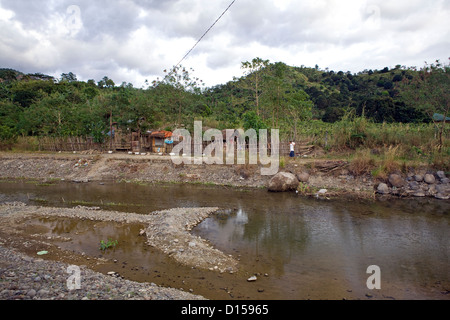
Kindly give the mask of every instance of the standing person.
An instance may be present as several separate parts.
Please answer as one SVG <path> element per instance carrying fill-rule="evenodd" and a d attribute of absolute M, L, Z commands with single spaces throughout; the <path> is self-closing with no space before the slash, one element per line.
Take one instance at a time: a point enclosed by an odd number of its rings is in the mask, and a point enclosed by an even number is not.
<path fill-rule="evenodd" d="M 295 142 L 291 141 L 290 142 L 289 146 L 290 148 L 290 152 L 289 156 L 291 157 L 295 157 L 294 146 L 295 148 Z"/>

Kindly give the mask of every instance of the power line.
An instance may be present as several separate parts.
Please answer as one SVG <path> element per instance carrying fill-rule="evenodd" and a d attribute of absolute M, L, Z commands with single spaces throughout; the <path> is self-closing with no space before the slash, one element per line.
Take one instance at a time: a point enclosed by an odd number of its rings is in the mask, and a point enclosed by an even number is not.
<path fill-rule="evenodd" d="M 236 1 L 237 0 L 233 0 L 231 3 L 225 10 L 216 20 L 206 31 L 201 37 L 195 44 L 185 55 L 176 65 L 175 67 L 179 66 L 187 57 L 195 48 L 202 40 L 207 34 L 218 22 L 232 6 Z"/>

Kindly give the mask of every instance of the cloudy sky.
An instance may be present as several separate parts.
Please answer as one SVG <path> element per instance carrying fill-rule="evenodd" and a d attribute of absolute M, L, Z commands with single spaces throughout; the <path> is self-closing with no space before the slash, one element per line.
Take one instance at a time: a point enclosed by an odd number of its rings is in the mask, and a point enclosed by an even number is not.
<path fill-rule="evenodd" d="M 378 69 L 400 65 L 422 67 L 425 61 L 433 62 L 437 59 L 447 63 L 450 56 L 450 0 L 237 0 L 230 9 L 183 62 L 183 66 L 195 69 L 193 75 L 205 81 L 208 86 L 224 83 L 242 75 L 241 62 L 260 57 L 274 62 L 281 61 L 290 65 L 314 67 L 317 63 L 320 69 L 357 72 L 366 69 Z M 143 87 L 145 79 L 151 81 L 164 75 L 163 70 L 177 64 L 189 50 L 230 4 L 231 0 L 0 0 L 0 67 L 11 68 L 27 73 L 42 73 L 59 77 L 63 73 L 74 72 L 80 80 L 93 79 L 97 82 L 106 75 L 117 83 L 130 82 L 136 87 Z"/>

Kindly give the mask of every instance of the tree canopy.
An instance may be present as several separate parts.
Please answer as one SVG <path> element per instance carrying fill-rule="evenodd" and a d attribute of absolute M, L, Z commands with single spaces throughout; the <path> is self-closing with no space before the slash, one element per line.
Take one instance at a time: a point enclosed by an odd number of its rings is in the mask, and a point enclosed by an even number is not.
<path fill-rule="evenodd" d="M 206 88 L 201 80 L 194 76 L 194 70 L 179 66 L 165 71 L 165 77 L 154 81 L 148 88 L 134 88 L 132 84 L 123 83 L 119 86 L 107 76 L 99 80 L 79 81 L 73 72 L 63 73 L 59 79 L 41 74 L 26 74 L 10 69 L 0 69 L 0 134 L 6 140 L 18 135 L 63 136 L 92 136 L 98 141 L 102 141 L 109 131 L 109 125 L 112 120 L 122 128 L 134 130 L 189 128 L 195 120 L 203 120 L 204 125 L 221 129 L 254 126 L 261 128 L 278 128 L 284 138 L 296 136 L 298 126 L 306 121 L 316 120 L 330 123 L 338 121 L 347 113 L 363 116 L 375 122 L 388 122 L 415 123 L 432 122 L 433 113 L 449 116 L 450 86 L 449 65 L 438 62 L 419 69 L 397 65 L 393 68 L 386 67 L 380 70 L 365 70 L 355 74 L 343 71 L 321 70 L 317 65 L 313 68 L 302 66 L 296 67 L 255 57 L 252 61 L 242 62 L 242 76 L 220 85 Z"/>

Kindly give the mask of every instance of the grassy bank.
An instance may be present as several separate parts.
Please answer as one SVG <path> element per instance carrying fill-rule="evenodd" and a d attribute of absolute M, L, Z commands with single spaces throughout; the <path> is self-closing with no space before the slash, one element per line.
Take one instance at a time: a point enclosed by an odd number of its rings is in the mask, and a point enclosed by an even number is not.
<path fill-rule="evenodd" d="M 443 145 L 439 145 L 438 134 L 438 129 L 433 123 L 427 124 L 375 123 L 363 117 L 351 118 L 347 117 L 340 121 L 332 124 L 327 124 L 321 121 L 313 121 L 306 123 L 299 129 L 298 140 L 307 141 L 324 149 L 324 157 L 345 159 L 350 161 L 355 174 L 370 173 L 377 175 L 399 170 L 426 166 L 446 171 L 450 171 L 450 134 L 447 126 L 443 136 Z"/>
<path fill-rule="evenodd" d="M 376 177 L 382 177 L 392 171 L 403 171 L 409 168 L 428 167 L 446 171 L 450 171 L 450 133 L 447 126 L 443 133 L 443 144 L 439 145 L 438 129 L 434 123 L 426 124 L 422 123 L 418 124 L 411 123 L 407 124 L 397 123 L 376 123 L 364 117 L 358 117 L 346 116 L 340 121 L 333 123 L 328 123 L 318 120 L 303 122 L 297 129 L 295 140 L 298 144 L 312 145 L 321 152 L 314 154 L 318 158 L 324 158 L 341 159 L 351 162 L 353 173 L 357 175 L 369 173 Z M 8 148 L 13 152 L 38 152 L 38 137 L 18 137 L 14 143 L 9 143 Z M 282 156 L 281 167 L 283 167 L 286 159 Z M 286 138 L 281 137 L 282 142 Z"/>

